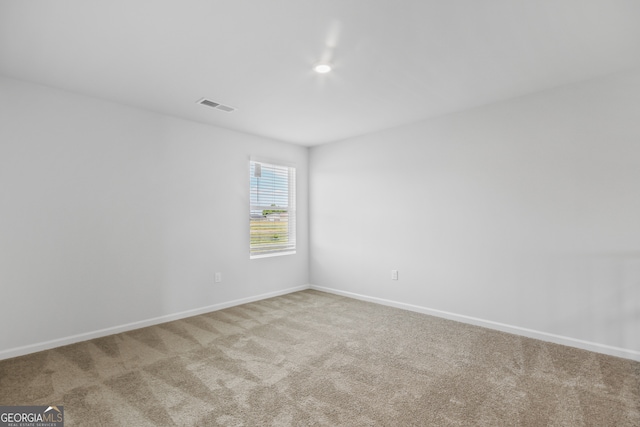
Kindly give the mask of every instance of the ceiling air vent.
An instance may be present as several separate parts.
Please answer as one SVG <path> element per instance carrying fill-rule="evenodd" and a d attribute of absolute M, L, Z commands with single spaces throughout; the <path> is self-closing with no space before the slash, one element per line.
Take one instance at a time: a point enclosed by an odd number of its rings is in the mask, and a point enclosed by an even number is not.
<path fill-rule="evenodd" d="M 236 111 L 236 108 L 218 103 L 205 98 L 203 98 L 198 101 L 199 104 L 203 105 L 219 110 L 229 113 Z"/>

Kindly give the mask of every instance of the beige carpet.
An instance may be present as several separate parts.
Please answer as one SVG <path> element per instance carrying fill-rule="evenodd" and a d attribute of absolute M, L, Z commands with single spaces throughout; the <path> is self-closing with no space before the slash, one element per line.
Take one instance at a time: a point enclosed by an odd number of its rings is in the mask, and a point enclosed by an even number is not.
<path fill-rule="evenodd" d="M 315 291 L 304 291 L 177 321 L 85 342 L 0 362 L 0 405 L 64 405 L 67 426 L 257 426 L 270 425 L 297 426 L 316 425 L 339 426 L 449 426 L 470 425 L 493 426 L 640 426 L 640 363 L 561 346 Z"/>

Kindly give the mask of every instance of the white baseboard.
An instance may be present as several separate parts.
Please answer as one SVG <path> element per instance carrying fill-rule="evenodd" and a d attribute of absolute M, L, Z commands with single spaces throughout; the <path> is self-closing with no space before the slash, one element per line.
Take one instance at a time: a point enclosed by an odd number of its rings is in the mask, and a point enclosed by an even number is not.
<path fill-rule="evenodd" d="M 582 340 L 510 325 L 429 308 L 355 293 L 314 285 L 310 285 L 311 289 L 384 305 L 416 312 L 496 330 L 526 337 L 568 346 L 604 354 L 633 360 L 640 361 L 640 352 Z"/>
<path fill-rule="evenodd" d="M 220 303 L 208 306 L 153 318 L 75 335 L 6 350 L 0 351 L 0 360 L 11 358 L 37 352 L 67 345 L 79 342 L 111 335 L 172 321 L 194 316 L 244 304 L 304 290 L 309 289 L 310 285 L 299 286 L 230 301 Z"/>
<path fill-rule="evenodd" d="M 314 285 L 302 285 L 286 289 L 216 304 L 200 308 L 98 330 L 25 346 L 0 351 L 0 360 L 16 357 L 96 338 L 129 331 L 158 324 L 211 312 L 244 304 L 304 290 L 311 289 L 384 305 L 421 313 L 527 337 L 618 357 L 640 361 L 640 352 L 543 332 L 453 313 L 395 301 Z"/>

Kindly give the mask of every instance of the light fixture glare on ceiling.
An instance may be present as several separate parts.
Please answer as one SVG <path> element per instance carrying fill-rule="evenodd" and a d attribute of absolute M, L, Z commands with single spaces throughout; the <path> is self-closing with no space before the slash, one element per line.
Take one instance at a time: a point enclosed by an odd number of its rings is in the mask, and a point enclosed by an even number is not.
<path fill-rule="evenodd" d="M 319 63 L 321 64 L 318 64 L 314 67 L 314 71 L 318 73 L 323 74 L 327 73 L 331 71 L 331 67 L 329 64 L 323 63 Z"/>

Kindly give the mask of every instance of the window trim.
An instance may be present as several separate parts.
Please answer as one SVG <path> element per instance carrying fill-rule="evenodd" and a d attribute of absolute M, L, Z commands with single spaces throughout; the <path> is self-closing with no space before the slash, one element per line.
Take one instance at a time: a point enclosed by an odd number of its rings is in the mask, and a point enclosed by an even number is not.
<path fill-rule="evenodd" d="M 249 177 L 249 247 L 249 259 L 257 259 L 296 254 L 297 250 L 297 209 L 296 205 L 297 193 L 297 169 L 296 164 L 287 162 L 259 157 L 251 156 L 248 163 Z M 254 254 L 251 239 L 251 218 L 252 210 L 257 207 L 264 208 L 265 206 L 252 205 L 252 188 L 251 184 L 252 176 L 252 163 L 258 163 L 279 168 L 288 168 L 287 188 L 288 192 L 288 205 L 286 208 L 288 214 L 287 227 L 287 233 L 289 237 L 293 236 L 293 243 L 291 248 L 286 248 L 286 246 L 279 251 L 275 250 L 262 253 Z"/>

